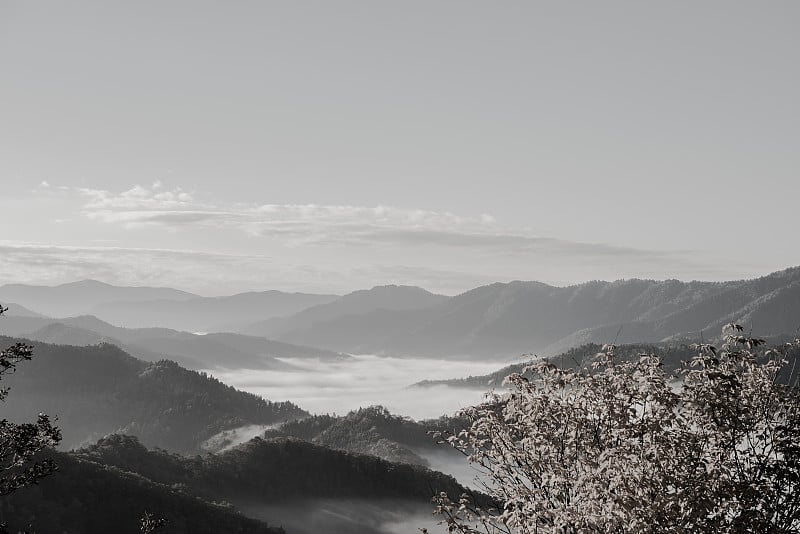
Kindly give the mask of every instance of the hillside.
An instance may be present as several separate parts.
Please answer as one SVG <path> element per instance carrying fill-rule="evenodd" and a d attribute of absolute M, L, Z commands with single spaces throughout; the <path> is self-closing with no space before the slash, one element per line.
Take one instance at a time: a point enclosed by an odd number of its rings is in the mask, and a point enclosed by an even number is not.
<path fill-rule="evenodd" d="M 792 268 L 757 279 L 726 282 L 695 282 L 639 280 L 598 281 L 565 287 L 556 287 L 536 282 L 497 283 L 481 287 L 417 310 L 376 310 L 309 321 L 303 328 L 301 315 L 291 317 L 292 328 L 275 331 L 275 338 L 284 341 L 350 352 L 388 353 L 398 355 L 490 357 L 501 359 L 531 352 L 552 355 L 585 343 L 605 343 L 617 339 L 617 343 L 656 342 L 677 336 L 697 339 L 702 332 L 716 336 L 722 324 L 733 320 L 768 335 L 794 332 L 800 323 L 800 268 Z"/>
<path fill-rule="evenodd" d="M 43 317 L 3 316 L 0 320 L 0 334 L 25 337 L 34 340 L 58 344 L 83 346 L 105 342 L 114 344 L 140 359 L 148 361 L 171 359 L 190 369 L 290 369 L 291 365 L 277 359 L 346 359 L 346 355 L 321 349 L 300 346 L 239 334 L 216 334 L 200 335 L 163 328 L 149 328 L 131 329 L 114 326 L 93 316 L 72 317 L 58 320 Z"/>
<path fill-rule="evenodd" d="M 93 534 L 117 533 L 124 534 L 139 534 L 139 519 L 145 511 L 167 520 L 167 525 L 157 531 L 164 534 L 217 534 L 221 532 L 235 532 L 243 534 L 284 534 L 284 530 L 241 515 L 230 506 L 217 504 L 186 493 L 179 488 L 155 482 L 141 475 L 73 454 L 50 452 L 48 456 L 54 458 L 59 470 L 38 484 L 22 489 L 0 500 L 0 522 L 5 522 L 10 532 L 30 531 L 43 533 L 70 532 Z"/>
<path fill-rule="evenodd" d="M 169 485 L 184 484 L 195 494 L 216 500 L 254 500 L 284 502 L 293 498 L 324 497 L 410 498 L 426 501 L 433 495 L 430 491 L 452 491 L 460 494 L 463 490 L 452 477 L 417 466 L 393 463 L 371 456 L 338 451 L 299 440 L 282 438 L 266 439 L 256 438 L 227 452 L 205 456 L 186 457 L 155 450 L 149 451 L 134 438 L 120 435 L 113 435 L 74 453 L 76 457 L 112 466 L 138 474 L 156 482 Z"/>
<path fill-rule="evenodd" d="M 448 428 L 466 423 L 449 418 L 443 418 L 439 420 L 418 422 L 405 417 L 393 415 L 384 408 L 379 406 L 358 409 L 340 417 L 325 415 L 315 415 L 299 420 L 288 422 L 275 429 L 266 432 L 266 437 L 291 437 L 334 449 L 376 456 L 389 461 L 427 466 L 429 462 L 417 453 L 421 449 L 437 448 L 436 441 L 428 432 L 434 430 Z"/>
<path fill-rule="evenodd" d="M 532 362 L 540 357 L 531 354 L 531 361 L 522 362 L 509 365 L 489 374 L 440 380 L 426 380 L 415 383 L 411 387 L 426 388 L 424 387 L 444 386 L 485 390 L 501 387 L 504 380 L 509 375 L 522 372 Z M 662 357 L 666 370 L 670 371 L 676 369 L 682 360 L 688 359 L 695 352 L 687 345 L 624 344 L 616 346 L 616 353 L 619 358 L 632 358 L 641 354 L 657 354 Z M 562 367 L 586 367 L 594 356 L 602 351 L 602 345 L 591 343 L 570 349 L 558 355 L 548 358 L 550 362 Z"/>
<path fill-rule="evenodd" d="M 449 476 L 417 466 L 391 463 L 374 457 L 336 451 L 301 441 L 288 439 L 265 440 L 257 438 L 228 452 L 216 455 L 184 457 L 145 448 L 132 436 L 114 435 L 101 440 L 96 444 L 70 454 L 73 459 L 86 464 L 104 466 L 178 493 L 208 502 L 231 503 L 246 515 L 258 518 L 271 524 L 285 525 L 290 534 L 308 534 L 322 532 L 329 534 L 386 534 L 411 531 L 420 526 L 433 526 L 431 496 L 440 490 L 459 495 L 467 491 Z M 76 492 L 77 510 L 84 506 L 81 492 Z M 474 494 L 479 502 L 488 504 L 484 495 Z M 160 511 L 158 504 L 150 510 Z M 89 529 L 84 532 L 103 532 Z"/>
<path fill-rule="evenodd" d="M 255 395 L 238 391 L 205 374 L 185 369 L 170 360 L 148 363 L 137 359 L 111 344 L 81 347 L 33 342 L 34 358 L 18 368 L 17 372 L 4 379 L 4 386 L 11 387 L 13 393 L 4 404 L 4 416 L 10 420 L 30 420 L 41 411 L 57 417 L 65 439 L 61 446 L 68 448 L 93 441 L 111 432 L 122 431 L 138 436 L 144 443 L 174 451 L 190 453 L 199 452 L 201 443 L 221 431 L 250 424 L 266 425 L 305 416 L 306 412 L 291 403 L 266 401 Z M 11 346 L 17 339 L 0 337 L 0 346 Z"/>
<path fill-rule="evenodd" d="M 406 286 L 388 285 L 375 287 L 371 289 L 352 292 L 326 304 L 318 305 L 288 317 L 257 322 L 243 329 L 243 333 L 279 339 L 286 341 L 315 334 L 319 325 L 339 318 L 357 316 L 373 312 L 378 313 L 395 311 L 418 310 L 432 307 L 447 301 L 449 297 L 434 294 L 418 287 Z M 313 346 L 331 347 L 336 345 L 319 339 Z"/>
<path fill-rule="evenodd" d="M 657 344 L 633 343 L 617 345 L 615 349 L 615 356 L 622 360 L 635 358 L 643 354 L 654 354 L 661 357 L 663 367 L 666 372 L 674 372 L 686 361 L 696 354 L 696 350 L 684 343 L 663 343 Z M 502 387 L 505 377 L 515 373 L 522 373 L 531 362 L 527 361 L 506 366 L 492 373 L 484 375 L 438 380 L 426 380 L 415 383 L 410 387 L 421 388 L 440 386 L 486 390 Z M 558 355 L 546 359 L 559 367 L 587 367 L 595 355 L 603 351 L 603 344 L 588 343 L 568 350 Z M 779 377 L 779 380 L 785 383 L 796 384 L 800 379 L 800 365 L 793 364 L 800 358 L 800 348 L 786 344 L 794 338 L 775 338 L 769 341 L 768 348 L 779 350 L 790 363 Z M 308 419 L 287 424 L 287 428 L 305 424 Z M 532 360 L 539 357 L 531 355 Z"/>
<path fill-rule="evenodd" d="M 5 301 L 1 303 L 6 310 L 3 314 L 6 317 L 24 317 L 37 318 L 35 317 L 43 318 L 47 316 L 29 309 L 14 302 Z"/>

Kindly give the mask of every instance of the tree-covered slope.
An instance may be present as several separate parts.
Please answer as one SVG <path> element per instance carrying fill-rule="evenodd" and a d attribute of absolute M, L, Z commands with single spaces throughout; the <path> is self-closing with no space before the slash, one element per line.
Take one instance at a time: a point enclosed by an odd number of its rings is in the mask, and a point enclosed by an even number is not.
<path fill-rule="evenodd" d="M 631 360 L 645 354 L 653 354 L 660 357 L 665 371 L 672 373 L 697 353 L 697 349 L 686 343 L 630 343 L 615 346 L 615 357 L 621 360 Z M 525 368 L 530 365 L 530 361 L 508 365 L 490 374 L 440 380 L 423 380 L 411 386 L 421 388 L 437 386 L 444 386 L 486 390 L 501 387 L 505 378 L 512 374 L 523 373 Z M 568 350 L 556 356 L 546 358 L 552 363 L 563 368 L 586 368 L 597 354 L 603 352 L 603 344 L 589 343 Z M 785 383 L 797 383 L 800 372 L 800 365 L 793 364 L 800 359 L 800 348 L 795 344 L 787 343 L 795 338 L 786 337 L 772 339 L 769 346 L 778 351 L 790 362 L 778 379 Z M 302 425 L 305 420 L 297 423 Z M 539 359 L 533 355 L 532 359 Z"/>
<path fill-rule="evenodd" d="M 344 416 L 317 415 L 301 420 L 293 421 L 273 430 L 267 431 L 267 436 L 287 436 L 305 440 L 316 444 L 334 449 L 372 455 L 391 461 L 423 465 L 427 465 L 426 461 L 414 452 L 412 448 L 424 445 L 433 446 L 435 441 L 427 435 L 425 427 L 412 420 L 390 414 L 385 408 L 374 406 L 353 411 Z"/>
<path fill-rule="evenodd" d="M 113 435 L 74 453 L 76 458 L 116 467 L 169 486 L 185 487 L 186 491 L 213 500 L 227 500 L 231 502 L 283 502 L 296 498 L 328 497 L 401 498 L 426 502 L 438 491 L 462 492 L 463 488 L 450 476 L 418 466 L 394 463 L 372 456 L 334 450 L 300 440 L 284 438 L 266 439 L 256 438 L 229 451 L 214 455 L 187 457 L 156 450 L 148 450 L 131 436 Z"/>
<path fill-rule="evenodd" d="M 4 416 L 11 420 L 26 420 L 42 411 L 58 417 L 64 436 L 63 447 L 72 447 L 93 441 L 111 432 L 122 431 L 138 436 L 145 444 L 181 452 L 197 452 L 202 442 L 221 431 L 249 424 L 269 424 L 306 416 L 306 412 L 289 402 L 269 402 L 255 395 L 239 391 L 205 374 L 185 369 L 170 361 L 147 363 L 132 357 L 115 346 L 110 344 L 82 347 L 33 342 L 34 358 L 5 381 L 14 391 L 4 407 Z M 10 346 L 16 339 L 0 337 L 0 345 Z"/>
<path fill-rule="evenodd" d="M 167 520 L 167 525 L 158 530 L 159 534 L 211 534 L 228 533 L 251 534 L 283 534 L 284 530 L 244 516 L 228 505 L 213 503 L 186 492 L 180 487 L 155 482 L 136 473 L 72 454 L 52 452 L 47 454 L 58 464 L 58 471 L 37 485 L 22 489 L 0 500 L 0 522 L 5 522 L 10 532 L 23 532 L 85 534 L 139 534 L 140 517 L 146 512 Z"/>
<path fill-rule="evenodd" d="M 445 430 L 454 431 L 465 427 L 467 422 L 458 418 L 444 416 L 438 419 L 419 421 L 392 414 L 385 408 L 378 405 L 352 411 L 343 416 L 317 415 L 285 423 L 279 427 L 266 432 L 265 437 L 291 437 L 333 449 L 376 456 L 389 461 L 428 466 L 428 462 L 422 453 L 436 448 L 444 454 L 453 451 L 448 447 L 440 447 L 430 432 Z"/>

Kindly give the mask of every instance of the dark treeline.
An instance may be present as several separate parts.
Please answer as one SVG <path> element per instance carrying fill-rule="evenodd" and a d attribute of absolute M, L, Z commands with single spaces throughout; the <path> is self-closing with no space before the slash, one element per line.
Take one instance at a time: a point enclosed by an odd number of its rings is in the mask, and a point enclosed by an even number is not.
<path fill-rule="evenodd" d="M 6 521 L 12 531 L 27 529 L 38 532 L 138 532 L 138 517 L 146 511 L 170 521 L 165 533 L 191 532 L 196 533 L 237 532 L 246 533 L 276 533 L 282 531 L 240 515 L 234 506 L 282 506 L 317 498 L 353 499 L 398 499 L 426 504 L 434 494 L 443 491 L 457 495 L 466 491 L 452 477 L 418 466 L 392 463 L 376 457 L 336 451 L 298 440 L 282 438 L 271 440 L 256 439 L 222 454 L 188 457 L 161 450 L 148 450 L 133 436 L 111 435 L 86 448 L 68 453 L 49 452 L 60 469 L 40 485 L 25 488 L 3 499 L 0 508 L 0 520 Z"/>
<path fill-rule="evenodd" d="M 76 458 L 112 466 L 138 474 L 159 483 L 180 488 L 211 500 L 275 502 L 296 497 L 395 497 L 428 500 L 436 491 L 464 491 L 452 477 L 418 466 L 393 463 L 376 457 L 333 450 L 299 440 L 280 438 L 267 440 L 256 438 L 225 453 L 188 457 L 157 450 L 149 451 L 131 436 L 112 435 L 94 445 L 74 452 Z"/>
<path fill-rule="evenodd" d="M 167 520 L 167 525 L 157 532 L 165 534 L 217 534 L 221 532 L 248 534 L 283 534 L 283 530 L 243 516 L 227 504 L 216 504 L 196 497 L 164 484 L 157 483 L 143 476 L 82 458 L 69 453 L 53 452 L 47 455 L 55 460 L 59 470 L 37 485 L 24 488 L 0 500 L 0 522 L 6 522 L 9 532 L 63 533 L 109 533 L 130 534 L 139 533 L 139 521 L 145 511 Z"/>

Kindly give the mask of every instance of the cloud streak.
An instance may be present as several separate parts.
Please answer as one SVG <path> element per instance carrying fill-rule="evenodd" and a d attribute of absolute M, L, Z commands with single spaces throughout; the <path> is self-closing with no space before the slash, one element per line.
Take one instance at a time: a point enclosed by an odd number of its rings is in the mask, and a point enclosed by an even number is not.
<path fill-rule="evenodd" d="M 165 191 L 158 182 L 151 187 L 136 186 L 120 193 L 112 193 L 105 190 L 82 188 L 77 191 L 87 199 L 82 211 L 90 219 L 108 223 L 121 223 L 130 227 L 145 225 L 181 226 L 194 224 L 233 227 L 254 235 L 281 235 L 291 238 L 301 238 L 321 233 L 355 232 L 366 229 L 402 229 L 419 231 L 432 230 L 453 232 L 470 231 L 490 231 L 496 227 L 494 218 L 485 214 L 475 217 L 466 217 L 447 212 L 380 206 L 370 207 L 346 205 L 288 204 L 244 204 L 222 205 L 199 201 L 180 188 Z"/>
<path fill-rule="evenodd" d="M 225 228 L 241 231 L 249 235 L 276 239 L 291 247 L 424 247 L 470 249 L 478 254 L 509 257 L 550 255 L 559 257 L 640 259 L 650 261 L 665 260 L 670 254 L 599 243 L 584 243 L 539 236 L 503 228 L 492 215 L 462 216 L 451 213 L 383 206 L 370 207 L 346 205 L 288 204 L 248 204 L 220 205 L 196 200 L 193 195 L 180 189 L 166 190 L 157 181 L 152 187 L 137 186 L 120 193 L 94 189 L 79 189 L 80 193 L 88 199 L 82 210 L 87 217 L 100 222 L 123 225 L 129 228 L 154 225 L 174 230 Z"/>
<path fill-rule="evenodd" d="M 0 282 L 59 283 L 88 278 L 129 285 L 167 285 L 196 292 L 215 295 L 250 290 L 274 289 L 339 293 L 389 283 L 416 285 L 452 295 L 491 282 L 519 279 L 541 281 L 561 285 L 593 279 L 613 279 L 634 277 L 700 279 L 738 278 L 766 272 L 728 263 L 724 272 L 703 255 L 684 251 L 655 251 L 604 243 L 584 243 L 537 235 L 529 231 L 507 227 L 490 215 L 465 216 L 447 212 L 386 206 L 290 204 L 224 203 L 195 192 L 154 183 L 148 186 L 136 186 L 121 192 L 50 185 L 42 196 L 50 206 L 61 206 L 58 216 L 65 221 L 51 231 L 79 246 L 48 246 L 40 244 L 46 236 L 35 236 L 31 242 L 0 242 Z M 116 245 L 103 247 L 87 246 L 95 243 Z"/>

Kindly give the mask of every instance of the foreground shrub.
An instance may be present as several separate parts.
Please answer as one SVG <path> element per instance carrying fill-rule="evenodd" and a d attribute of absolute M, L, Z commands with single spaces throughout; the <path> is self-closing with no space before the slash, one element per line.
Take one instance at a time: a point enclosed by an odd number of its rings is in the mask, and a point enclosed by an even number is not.
<path fill-rule="evenodd" d="M 441 493 L 437 508 L 451 532 L 583 533 L 590 532 L 800 532 L 800 399 L 796 388 L 779 382 L 789 348 L 764 350 L 764 341 L 743 335 L 740 325 L 728 324 L 721 349 L 707 344 L 694 345 L 697 353 L 672 376 L 665 374 L 660 357 L 651 354 L 618 362 L 614 346 L 606 346 L 588 368 L 566 369 L 543 360 L 506 379 L 509 392 L 490 394 L 483 404 L 462 411 L 472 424 L 458 435 L 444 436 L 444 440 L 463 452 L 480 470 L 485 491 L 503 505 L 497 509 L 478 509 L 466 495 L 456 501 Z"/>

